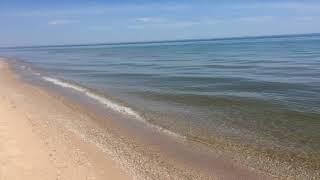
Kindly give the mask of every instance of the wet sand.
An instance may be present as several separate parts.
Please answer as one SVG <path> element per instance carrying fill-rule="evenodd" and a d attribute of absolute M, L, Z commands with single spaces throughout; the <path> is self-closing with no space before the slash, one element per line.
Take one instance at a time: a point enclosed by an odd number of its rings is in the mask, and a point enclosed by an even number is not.
<path fill-rule="evenodd" d="M 172 138 L 167 137 L 161 133 L 145 126 L 145 123 L 128 121 L 124 119 L 119 119 L 115 116 L 97 113 L 88 101 L 88 107 L 73 103 L 60 96 L 40 87 L 32 85 L 22 80 L 18 75 L 14 73 L 4 59 L 0 60 L 0 158 L 1 166 L 0 179 L 271 179 L 271 177 L 235 162 L 210 152 L 198 153 L 192 150 L 191 146 Z"/>

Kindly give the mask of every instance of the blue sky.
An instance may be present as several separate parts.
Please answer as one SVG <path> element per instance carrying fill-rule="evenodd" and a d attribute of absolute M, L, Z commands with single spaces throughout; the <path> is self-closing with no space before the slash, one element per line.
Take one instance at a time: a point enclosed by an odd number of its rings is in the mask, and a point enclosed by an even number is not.
<path fill-rule="evenodd" d="M 310 0 L 291 1 L 271 0 L 239 0 L 235 1 L 229 0 L 224 1 L 212 0 L 161 0 L 157 1 L 139 0 L 112 0 L 108 1 L 64 0 L 49 1 L 43 0 L 0 0 L 0 46 L 48 45 L 55 44 L 71 44 L 117 42 L 163 40 L 205 38 L 213 38 L 243 36 L 257 36 L 262 35 L 308 33 L 320 33 L 320 1 Z"/>

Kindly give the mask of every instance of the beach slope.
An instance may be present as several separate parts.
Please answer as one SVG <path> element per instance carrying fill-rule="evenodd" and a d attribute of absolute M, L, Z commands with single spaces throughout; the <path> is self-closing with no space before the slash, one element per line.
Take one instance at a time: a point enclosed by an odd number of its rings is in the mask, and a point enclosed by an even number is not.
<path fill-rule="evenodd" d="M 18 76 L 12 73 L 7 63 L 0 59 L 0 180 L 6 180 L 23 179 L 27 180 L 62 179 L 74 180 L 89 179 L 131 179 L 112 159 L 102 152 L 94 145 L 84 141 L 78 136 L 59 124 L 55 120 L 61 115 L 68 113 L 68 118 L 79 118 L 72 114 L 72 109 L 67 107 L 60 101 L 51 96 L 44 91 L 40 90 L 20 81 Z"/>

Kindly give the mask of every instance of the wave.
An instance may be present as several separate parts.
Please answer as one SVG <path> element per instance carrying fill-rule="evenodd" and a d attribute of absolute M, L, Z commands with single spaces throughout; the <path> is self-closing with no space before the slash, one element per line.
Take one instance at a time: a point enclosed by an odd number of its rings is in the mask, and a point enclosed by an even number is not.
<path fill-rule="evenodd" d="M 131 116 L 139 120 L 144 120 L 139 114 L 130 108 L 122 105 L 120 105 L 106 98 L 93 93 L 90 90 L 80 86 L 74 84 L 68 83 L 64 81 L 57 79 L 49 77 L 42 77 L 44 80 L 52 83 L 59 86 L 66 88 L 72 89 L 79 92 L 83 93 L 87 96 L 91 98 L 113 110 L 121 113 L 127 115 Z"/>
<path fill-rule="evenodd" d="M 102 96 L 96 94 L 92 92 L 88 89 L 81 86 L 69 83 L 62 80 L 57 79 L 50 77 L 45 76 L 41 78 L 48 82 L 52 83 L 61 87 L 67 88 L 80 92 L 84 94 L 90 98 L 113 110 L 122 114 L 131 116 L 132 117 L 145 123 L 151 128 L 171 136 L 182 139 L 186 139 L 186 137 L 164 128 L 160 126 L 155 125 L 148 122 L 137 112 L 128 107 L 118 104 Z"/>

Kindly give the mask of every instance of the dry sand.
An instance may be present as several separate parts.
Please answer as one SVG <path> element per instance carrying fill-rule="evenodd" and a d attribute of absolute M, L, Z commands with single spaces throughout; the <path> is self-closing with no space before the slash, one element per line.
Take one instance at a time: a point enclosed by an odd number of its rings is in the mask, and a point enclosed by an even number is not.
<path fill-rule="evenodd" d="M 76 112 L 66 106 L 60 101 L 49 95 L 46 92 L 20 81 L 16 75 L 10 71 L 8 64 L 0 59 L 0 180 L 26 180 L 30 179 L 34 180 L 59 179 L 75 180 L 88 179 L 131 179 L 131 177 L 114 161 L 93 144 L 84 141 L 77 135 L 54 120 L 59 119 L 59 114 L 68 114 L 69 118 L 78 118 Z M 53 112 L 60 112 L 58 114 Z"/>

